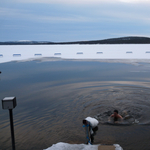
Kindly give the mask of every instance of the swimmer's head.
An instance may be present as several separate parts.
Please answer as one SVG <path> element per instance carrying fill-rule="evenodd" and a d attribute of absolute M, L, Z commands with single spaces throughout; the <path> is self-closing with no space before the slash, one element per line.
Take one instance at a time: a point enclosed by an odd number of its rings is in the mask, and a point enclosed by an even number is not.
<path fill-rule="evenodd" d="M 118 110 L 114 110 L 114 114 L 118 114 Z"/>

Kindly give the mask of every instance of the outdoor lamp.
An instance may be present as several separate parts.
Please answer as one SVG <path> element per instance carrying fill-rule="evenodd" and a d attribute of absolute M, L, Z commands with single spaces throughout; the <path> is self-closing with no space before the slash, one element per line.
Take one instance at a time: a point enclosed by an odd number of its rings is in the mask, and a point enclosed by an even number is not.
<path fill-rule="evenodd" d="M 17 104 L 16 101 L 16 97 L 5 97 L 2 101 L 2 108 L 5 109 L 11 109 L 15 108 Z"/>
<path fill-rule="evenodd" d="M 12 144 L 12 150 L 15 150 L 15 141 L 14 132 L 13 117 L 13 113 L 12 109 L 16 107 L 17 103 L 16 102 L 16 97 L 5 97 L 2 101 L 2 108 L 5 109 L 9 109 L 10 123 L 11 132 Z"/>

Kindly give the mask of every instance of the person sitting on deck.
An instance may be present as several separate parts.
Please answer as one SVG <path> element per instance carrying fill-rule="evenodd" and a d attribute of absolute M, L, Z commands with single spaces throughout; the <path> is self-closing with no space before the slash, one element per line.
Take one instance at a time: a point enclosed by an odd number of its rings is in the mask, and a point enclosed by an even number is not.
<path fill-rule="evenodd" d="M 90 117 L 85 118 L 83 121 L 83 125 L 84 123 L 83 127 L 85 127 L 87 141 L 86 144 L 89 144 L 87 143 L 93 144 L 94 140 L 94 135 L 96 135 L 96 131 L 98 130 L 98 122 L 99 124 L 98 120 L 95 120 L 97 119 Z"/>
<path fill-rule="evenodd" d="M 122 121 L 122 119 L 123 119 L 121 115 L 118 114 L 118 110 L 114 110 L 114 113 L 109 117 L 112 118 L 113 118 L 114 122 L 114 123 L 118 123 L 118 121 Z"/>

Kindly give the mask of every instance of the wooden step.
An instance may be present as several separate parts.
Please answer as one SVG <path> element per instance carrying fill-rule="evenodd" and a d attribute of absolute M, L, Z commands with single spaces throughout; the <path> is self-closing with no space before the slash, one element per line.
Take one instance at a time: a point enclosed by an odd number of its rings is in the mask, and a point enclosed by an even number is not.
<path fill-rule="evenodd" d="M 111 145 L 99 145 L 98 148 L 98 150 L 115 150 L 115 146 Z"/>

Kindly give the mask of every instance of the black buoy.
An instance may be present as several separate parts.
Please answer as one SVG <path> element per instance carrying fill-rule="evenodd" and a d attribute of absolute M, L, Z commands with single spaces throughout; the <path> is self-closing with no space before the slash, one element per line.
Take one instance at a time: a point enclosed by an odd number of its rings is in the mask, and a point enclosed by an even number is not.
<path fill-rule="evenodd" d="M 1 70 L 0 73 L 1 75 Z"/>

